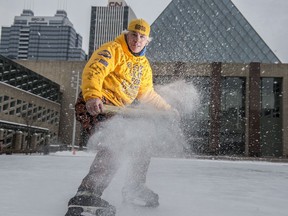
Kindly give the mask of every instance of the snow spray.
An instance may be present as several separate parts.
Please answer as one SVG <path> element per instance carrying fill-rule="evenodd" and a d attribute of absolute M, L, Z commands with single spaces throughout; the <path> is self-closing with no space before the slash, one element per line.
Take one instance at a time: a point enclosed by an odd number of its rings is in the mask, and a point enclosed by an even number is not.
<path fill-rule="evenodd" d="M 183 150 L 183 146 L 186 145 L 185 140 L 180 127 L 180 120 L 174 116 L 166 115 L 168 117 L 155 115 L 133 118 L 119 116 L 115 116 L 101 124 L 100 128 L 90 138 L 87 146 L 89 150 L 97 150 L 98 145 L 108 147 L 119 156 L 135 155 L 148 154 L 152 156 L 165 157 L 181 157 Z M 156 92 L 162 96 L 172 107 L 177 109 L 181 117 L 189 113 L 195 112 L 200 102 L 197 90 L 195 88 L 192 84 L 188 84 L 181 80 L 166 85 L 156 86 L 155 88 Z M 146 109 L 150 109 L 147 106 Z"/>

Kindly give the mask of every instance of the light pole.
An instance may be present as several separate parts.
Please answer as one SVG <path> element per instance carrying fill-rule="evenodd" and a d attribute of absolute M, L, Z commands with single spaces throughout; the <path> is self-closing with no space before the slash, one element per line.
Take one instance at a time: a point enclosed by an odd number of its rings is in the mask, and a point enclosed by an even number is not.
<path fill-rule="evenodd" d="M 79 75 L 80 75 L 79 71 L 75 72 L 76 71 L 72 71 L 71 86 L 74 90 L 75 88 L 75 101 L 73 102 L 76 102 L 79 92 L 79 85 L 80 79 Z M 74 112 L 73 119 L 73 124 L 72 141 L 72 153 L 75 154 L 75 142 L 76 126 L 76 117 Z M 69 108 L 74 110 L 72 103 L 71 105 L 70 103 Z"/>

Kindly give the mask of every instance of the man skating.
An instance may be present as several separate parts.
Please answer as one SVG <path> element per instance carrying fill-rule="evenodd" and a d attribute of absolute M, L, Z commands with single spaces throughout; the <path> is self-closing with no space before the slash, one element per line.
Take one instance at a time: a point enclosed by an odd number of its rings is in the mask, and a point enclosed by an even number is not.
<path fill-rule="evenodd" d="M 128 26 L 128 30 L 119 35 L 115 40 L 103 45 L 97 50 L 93 54 L 83 70 L 81 92 L 75 106 L 76 116 L 83 128 L 88 134 L 92 135 L 100 123 L 112 117 L 104 113 L 104 104 L 106 104 L 122 107 L 128 106 L 137 99 L 141 103 L 149 104 L 160 110 L 171 110 L 171 106 L 164 101 L 153 89 L 152 70 L 148 60 L 145 56 L 146 48 L 149 42 L 150 27 L 148 23 L 142 19 L 135 19 L 130 22 Z M 102 146 L 98 146 L 97 153 L 88 173 L 81 183 L 75 196 L 71 198 L 68 204 L 68 210 L 65 216 L 79 216 L 84 210 L 100 216 L 113 216 L 116 212 L 116 208 L 101 198 L 103 192 L 108 186 L 119 166 L 117 154 L 107 147 Z M 150 156 L 146 154 L 141 154 L 133 157 L 130 171 L 128 173 L 127 179 L 122 191 L 123 199 L 125 202 L 148 207 L 157 207 L 159 204 L 159 196 L 145 185 L 147 173 L 150 161 Z"/>

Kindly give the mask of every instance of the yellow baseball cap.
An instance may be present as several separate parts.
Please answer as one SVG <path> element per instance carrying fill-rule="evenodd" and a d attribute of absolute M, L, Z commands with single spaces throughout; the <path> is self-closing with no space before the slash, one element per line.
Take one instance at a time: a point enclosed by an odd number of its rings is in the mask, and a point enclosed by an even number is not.
<path fill-rule="evenodd" d="M 144 35 L 149 36 L 150 32 L 150 26 L 145 20 L 141 19 L 135 19 L 131 20 L 131 21 L 128 26 L 128 31 L 132 31 L 137 32 Z"/>

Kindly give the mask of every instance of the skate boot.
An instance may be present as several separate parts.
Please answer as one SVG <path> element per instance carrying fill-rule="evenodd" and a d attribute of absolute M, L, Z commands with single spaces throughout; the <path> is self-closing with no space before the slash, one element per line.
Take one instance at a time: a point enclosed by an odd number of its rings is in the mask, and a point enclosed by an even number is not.
<path fill-rule="evenodd" d="M 82 216 L 82 213 L 88 213 L 94 216 L 115 216 L 116 214 L 116 208 L 108 203 L 108 202 L 100 198 L 101 197 L 82 195 L 77 195 L 72 198 L 71 198 L 68 204 L 68 210 L 65 216 Z"/>
<path fill-rule="evenodd" d="M 122 190 L 123 201 L 126 203 L 127 203 L 139 206 L 148 207 L 155 207 L 159 206 L 159 198 L 158 194 L 157 194 L 150 189 L 143 185 L 139 186 L 133 187 L 124 187 Z"/>

